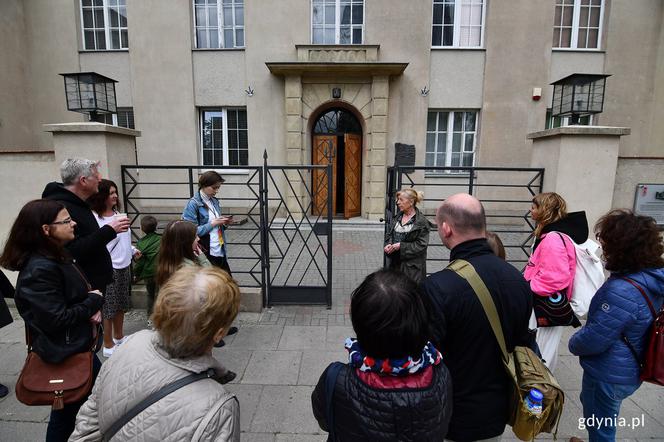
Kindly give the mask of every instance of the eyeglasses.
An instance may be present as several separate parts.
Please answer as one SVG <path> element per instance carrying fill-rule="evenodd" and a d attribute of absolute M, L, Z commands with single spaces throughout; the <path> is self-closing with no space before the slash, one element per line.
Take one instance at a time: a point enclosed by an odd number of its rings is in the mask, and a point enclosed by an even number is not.
<path fill-rule="evenodd" d="M 69 217 L 61 221 L 58 221 L 50 223 L 50 225 L 67 225 L 71 223 L 73 221 L 71 217 Z"/>

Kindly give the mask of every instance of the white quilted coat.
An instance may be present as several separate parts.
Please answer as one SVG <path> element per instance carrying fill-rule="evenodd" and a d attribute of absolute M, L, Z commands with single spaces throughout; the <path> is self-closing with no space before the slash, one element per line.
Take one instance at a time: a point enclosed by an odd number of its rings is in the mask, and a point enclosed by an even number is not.
<path fill-rule="evenodd" d="M 225 371 L 219 362 L 210 355 L 188 360 L 172 359 L 157 345 L 159 337 L 156 332 L 145 330 L 130 336 L 103 365 L 90 396 L 77 415 L 76 428 L 69 441 L 101 441 L 104 430 L 108 428 L 128 410 L 149 395 L 166 385 L 190 374 L 204 371 L 214 367 L 218 373 Z M 113 437 L 111 441 L 231 441 L 240 442 L 240 411 L 237 399 L 213 379 L 205 379 L 187 385 L 154 403 L 129 422 Z"/>

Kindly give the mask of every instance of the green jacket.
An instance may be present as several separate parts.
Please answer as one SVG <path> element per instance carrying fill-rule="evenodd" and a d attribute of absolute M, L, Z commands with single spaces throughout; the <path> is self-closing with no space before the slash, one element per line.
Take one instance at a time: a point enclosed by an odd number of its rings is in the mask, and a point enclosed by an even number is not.
<path fill-rule="evenodd" d="M 136 262 L 134 266 L 134 273 L 138 279 L 144 279 L 153 278 L 156 272 L 156 268 L 161 239 L 160 235 L 154 232 L 146 235 L 137 242 L 136 247 L 141 253 L 142 255 Z"/>
<path fill-rule="evenodd" d="M 393 268 L 397 268 L 419 284 L 426 276 L 426 269 L 427 251 L 429 240 L 429 233 L 434 225 L 416 208 L 414 224 L 412 229 L 400 243 L 400 251 L 391 255 L 387 255 L 388 267 Z M 396 223 L 403 216 L 403 212 L 398 212 L 393 219 L 389 229 L 385 236 L 384 245 L 395 243 L 394 236 Z"/>

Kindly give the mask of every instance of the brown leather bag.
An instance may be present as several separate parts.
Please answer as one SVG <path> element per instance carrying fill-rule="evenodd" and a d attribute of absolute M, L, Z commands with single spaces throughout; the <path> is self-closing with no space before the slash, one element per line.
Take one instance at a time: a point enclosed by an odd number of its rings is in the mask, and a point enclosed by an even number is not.
<path fill-rule="evenodd" d="M 52 405 L 52 410 L 60 410 L 67 404 L 81 401 L 87 397 L 91 390 L 93 381 L 93 355 L 91 351 L 74 354 L 58 364 L 50 364 L 45 362 L 34 352 L 30 350 L 16 385 L 16 398 L 25 405 Z"/>
<path fill-rule="evenodd" d="M 654 320 L 647 333 L 649 335 L 646 341 L 646 346 L 644 351 L 643 360 L 639 358 L 634 348 L 623 334 L 623 339 L 639 364 L 641 369 L 640 378 L 643 381 L 659 385 L 664 386 L 664 305 L 657 313 L 650 299 L 645 292 L 636 282 L 629 278 L 623 277 L 621 278 L 633 285 L 640 293 L 647 303 Z"/>
<path fill-rule="evenodd" d="M 93 337 L 91 345 L 91 350 L 69 356 L 63 361 L 57 364 L 48 363 L 42 360 L 32 349 L 29 331 L 26 326 L 26 339 L 28 346 L 28 354 L 22 370 L 17 382 L 15 390 L 17 399 L 24 404 L 34 406 L 51 405 L 53 410 L 61 410 L 65 404 L 75 403 L 84 400 L 91 391 L 94 378 L 93 373 L 93 359 L 99 331 L 99 327 L 94 327 Z"/>

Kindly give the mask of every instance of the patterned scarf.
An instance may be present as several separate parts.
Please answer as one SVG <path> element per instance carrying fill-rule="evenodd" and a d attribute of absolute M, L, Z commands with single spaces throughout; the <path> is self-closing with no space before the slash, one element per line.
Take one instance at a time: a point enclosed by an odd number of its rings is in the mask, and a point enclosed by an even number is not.
<path fill-rule="evenodd" d="M 411 357 L 394 359 L 375 359 L 365 354 L 355 338 L 347 338 L 344 345 L 349 353 L 349 364 L 363 372 L 371 372 L 396 376 L 406 376 L 412 374 L 419 373 L 427 367 L 438 365 L 442 360 L 442 354 L 435 348 L 431 342 L 427 342 L 419 358 L 415 360 Z"/>

